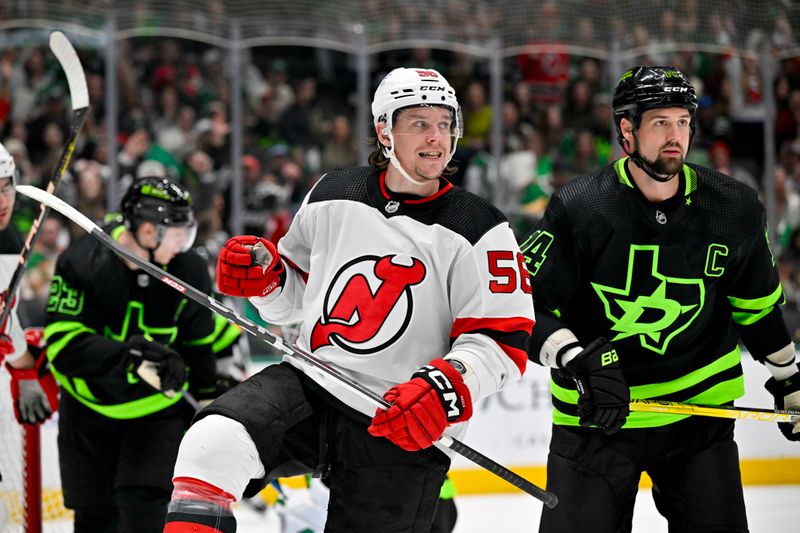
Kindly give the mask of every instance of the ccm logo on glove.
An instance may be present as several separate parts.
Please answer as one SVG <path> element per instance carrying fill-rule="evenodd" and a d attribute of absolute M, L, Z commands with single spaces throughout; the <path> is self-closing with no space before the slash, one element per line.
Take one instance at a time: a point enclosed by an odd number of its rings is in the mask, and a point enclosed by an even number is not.
<path fill-rule="evenodd" d="M 285 280 L 285 267 L 274 244 L 263 238 L 252 236 L 237 236 L 230 239 L 226 242 L 219 255 L 216 268 L 217 282 L 220 292 L 232 296 L 247 297 L 266 296 L 282 286 Z"/>
<path fill-rule="evenodd" d="M 386 438 L 406 451 L 415 451 L 429 447 L 442 436 L 443 432 L 450 424 L 467 420 L 472 416 L 472 402 L 470 392 L 458 370 L 444 359 L 436 359 L 415 372 L 410 380 L 392 387 L 383 397 L 391 406 L 385 410 L 379 408 L 368 430 L 373 436 Z"/>
<path fill-rule="evenodd" d="M 413 374 L 412 378 L 420 378 L 432 385 L 439 395 L 446 412 L 448 422 L 453 422 L 459 419 L 462 415 L 464 411 L 464 403 L 459 397 L 453 385 L 444 373 L 433 365 L 426 365 Z"/>

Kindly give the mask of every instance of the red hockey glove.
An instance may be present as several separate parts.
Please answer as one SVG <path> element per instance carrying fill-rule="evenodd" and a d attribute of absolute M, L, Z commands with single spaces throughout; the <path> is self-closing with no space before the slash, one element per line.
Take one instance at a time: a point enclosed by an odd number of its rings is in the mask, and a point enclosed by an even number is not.
<path fill-rule="evenodd" d="M 384 436 L 406 451 L 415 451 L 429 447 L 440 438 L 449 424 L 465 421 L 472 416 L 472 402 L 470 392 L 461 375 L 453 366 L 441 358 L 437 358 L 415 372 L 409 381 L 394 386 L 384 395 L 384 399 L 392 405 L 386 410 L 378 409 L 368 430 L 372 435 L 377 437 Z"/>
<path fill-rule="evenodd" d="M 26 330 L 26 339 L 29 345 L 29 350 L 37 358 L 34 367 L 29 369 L 17 369 L 8 364 L 6 365 L 11 377 L 10 387 L 14 405 L 15 416 L 20 424 L 35 424 L 43 422 L 58 408 L 58 386 L 53 376 L 49 370 L 49 366 L 45 351 L 43 350 L 44 342 L 40 327 L 38 332 Z"/>
<path fill-rule="evenodd" d="M 276 247 L 269 240 L 253 236 L 237 236 L 229 239 L 220 252 L 217 263 L 216 272 L 217 282 L 220 292 L 227 295 L 243 297 L 260 296 L 266 296 L 283 285 L 285 278 L 285 270 L 283 262 L 280 258 Z"/>
<path fill-rule="evenodd" d="M 6 326 L 11 315 L 9 314 L 4 322 L 0 326 L 0 364 L 6 356 L 14 353 L 14 349 L 12 340 L 6 331 Z M 4 291 L 0 296 L 0 303 L 5 304 L 7 295 L 7 291 Z M 0 305 L 0 311 L 4 309 L 5 305 Z M 14 300 L 12 300 L 11 305 L 14 306 Z"/>
<path fill-rule="evenodd" d="M 788 378 L 781 380 L 777 380 L 773 377 L 768 380 L 765 384 L 765 388 L 772 394 L 775 399 L 775 408 L 783 410 L 800 410 L 800 364 L 798 364 L 798 372 Z M 782 434 L 790 441 L 800 441 L 800 421 L 792 423 L 788 422 L 777 423 Z"/>
<path fill-rule="evenodd" d="M 12 340 L 9 336 L 3 333 L 0 333 L 0 362 L 2 362 L 6 355 L 14 354 L 14 348 Z"/>

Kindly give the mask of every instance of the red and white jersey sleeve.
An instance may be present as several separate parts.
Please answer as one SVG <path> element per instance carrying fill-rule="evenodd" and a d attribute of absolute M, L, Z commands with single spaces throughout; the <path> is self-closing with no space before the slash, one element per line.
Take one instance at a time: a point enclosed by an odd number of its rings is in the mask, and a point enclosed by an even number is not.
<path fill-rule="evenodd" d="M 27 348 L 23 329 L 20 324 L 17 314 L 18 300 L 14 298 L 11 311 L 8 317 L 7 323 L 4 328 L 3 332 L 11 338 L 14 348 L 14 353 L 5 356 L 5 362 L 13 361 L 23 356 Z M 19 262 L 19 255 L 11 255 L 4 254 L 0 256 L 0 287 L 6 288 L 8 287 L 14 272 Z"/>
<path fill-rule="evenodd" d="M 530 283 L 524 260 L 518 249 L 513 233 L 506 222 L 492 228 L 474 246 L 465 246 L 462 259 L 455 264 L 452 276 L 450 306 L 453 313 L 453 326 L 451 331 L 452 349 L 445 358 L 452 357 L 465 362 L 474 373 L 467 380 L 474 400 L 498 392 L 507 382 L 517 381 L 525 371 L 527 360 L 526 350 L 529 332 L 534 324 Z"/>
<path fill-rule="evenodd" d="M 385 187 L 381 173 L 370 168 L 348 169 L 324 176 L 307 197 L 278 248 L 289 272 L 283 289 L 267 297 L 250 299 L 265 320 L 276 325 L 302 321 L 297 345 L 337 368 L 344 374 L 382 396 L 392 385 L 408 380 L 415 370 L 437 357 L 460 359 L 468 368 L 466 382 L 477 400 L 520 378 L 525 368 L 527 343 L 535 320 L 529 282 L 524 262 L 509 225 L 499 211 L 481 199 L 443 181 L 440 192 L 427 198 L 393 196 Z M 372 416 L 376 406 L 347 389 L 335 380 L 297 359 L 286 358 L 348 405 Z"/>

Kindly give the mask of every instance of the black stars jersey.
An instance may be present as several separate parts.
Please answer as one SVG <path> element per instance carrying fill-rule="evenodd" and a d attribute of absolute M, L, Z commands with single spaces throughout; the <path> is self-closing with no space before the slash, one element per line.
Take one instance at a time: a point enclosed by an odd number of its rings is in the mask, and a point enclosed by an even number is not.
<path fill-rule="evenodd" d="M 169 398 L 144 383 L 130 370 L 126 342 L 131 336 L 146 334 L 156 341 L 168 344 L 182 356 L 188 367 L 190 389 L 196 392 L 214 391 L 215 382 L 215 361 L 212 349 L 214 327 L 211 311 L 165 286 L 142 271 L 129 269 L 114 252 L 88 234 L 77 239 L 58 258 L 47 307 L 47 353 L 53 373 L 64 391 L 89 408 L 107 417 L 123 419 L 138 418 L 166 409 L 180 401 L 180 393 Z M 203 292 L 209 293 L 210 281 L 205 261 L 194 252 L 177 254 L 166 267 L 170 272 Z M 116 239 L 124 228 L 118 225 L 107 230 Z"/>
<path fill-rule="evenodd" d="M 465 362 L 474 372 L 465 379 L 475 401 L 520 378 L 525 369 L 527 344 L 534 319 L 528 275 L 518 246 L 503 213 L 478 197 L 441 180 L 440 191 L 426 198 L 392 193 L 385 187 L 385 174 L 373 168 L 353 168 L 326 174 L 308 195 L 287 233 L 279 243 L 278 251 L 290 267 L 284 288 L 263 298 L 250 298 L 267 321 L 279 324 L 302 322 L 297 344 L 382 396 L 393 385 L 408 380 L 415 370 L 437 357 L 453 357 Z M 287 359 L 350 406 L 372 417 L 377 407 L 343 387 L 338 382 L 299 361 Z"/>
<path fill-rule="evenodd" d="M 528 265 L 539 319 L 529 349 L 529 357 L 537 363 L 544 340 L 563 326 L 571 330 L 584 347 L 597 337 L 606 337 L 615 347 L 634 399 L 655 399 L 719 405 L 732 401 L 744 394 L 738 339 L 743 341 L 754 357 L 760 360 L 791 342 L 778 305 L 784 300 L 775 259 L 766 236 L 765 212 L 754 190 L 707 168 L 684 164 L 677 196 L 656 205 L 645 200 L 627 171 L 628 158 L 623 158 L 589 176 L 578 178 L 555 193 L 541 222 L 521 246 Z M 554 369 L 551 382 L 555 424 L 577 425 L 576 410 L 577 393 L 571 379 Z M 633 412 L 624 427 L 653 427 L 673 422 L 684 416 Z"/>

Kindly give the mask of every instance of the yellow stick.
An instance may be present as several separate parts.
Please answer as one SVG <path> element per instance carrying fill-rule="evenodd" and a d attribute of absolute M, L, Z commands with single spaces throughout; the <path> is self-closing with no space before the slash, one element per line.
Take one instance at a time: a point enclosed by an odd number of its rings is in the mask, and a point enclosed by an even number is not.
<path fill-rule="evenodd" d="M 754 420 L 768 422 L 784 422 L 795 423 L 800 421 L 800 411 L 756 408 L 731 406 L 718 406 L 691 404 L 657 400 L 635 400 L 630 403 L 630 411 L 693 415 L 746 420 Z"/>

